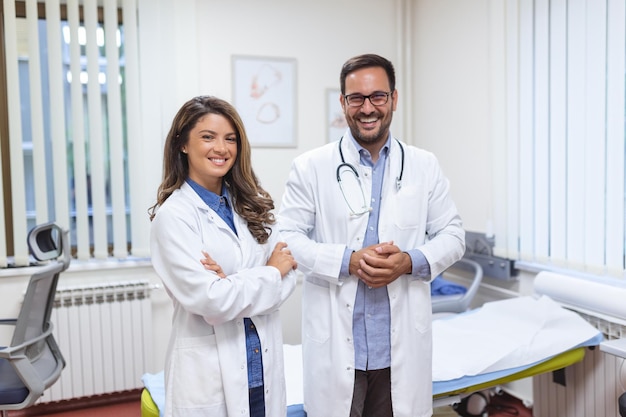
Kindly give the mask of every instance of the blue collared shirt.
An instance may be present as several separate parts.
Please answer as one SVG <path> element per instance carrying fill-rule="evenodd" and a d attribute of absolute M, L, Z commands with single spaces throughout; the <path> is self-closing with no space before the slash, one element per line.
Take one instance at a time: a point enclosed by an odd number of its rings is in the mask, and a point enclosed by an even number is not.
<path fill-rule="evenodd" d="M 249 388 L 253 388 L 263 386 L 263 369 L 260 339 L 257 332 L 254 324 L 250 318 L 244 318 L 244 324 L 246 340 L 248 379 L 248 384 Z M 237 233 L 234 223 L 231 205 L 229 202 L 229 195 L 226 187 L 222 187 L 222 195 L 220 196 L 206 189 L 198 184 L 194 181 L 188 178 L 187 183 L 193 188 L 203 201 L 221 217 L 229 226 L 236 235 Z"/>
<path fill-rule="evenodd" d="M 363 282 L 359 280 L 355 302 L 353 317 L 353 333 L 355 352 L 355 368 L 361 370 L 372 370 L 388 368 L 391 363 L 390 334 L 390 308 L 387 287 L 368 289 Z M 384 173 L 390 147 L 391 136 L 381 149 L 376 163 L 374 163 L 369 152 L 361 146 L 349 135 L 359 152 L 361 164 L 372 168 L 372 185 L 370 205 L 372 209 L 369 215 L 367 227 L 363 243 L 363 248 L 379 242 L 378 230 Z M 430 273 L 430 267 L 423 254 L 417 249 L 406 250 L 412 261 L 412 276 L 419 278 L 429 277 Z M 349 262 L 352 251 L 347 248 L 344 254 L 341 272 L 344 277 L 349 275 Z"/>

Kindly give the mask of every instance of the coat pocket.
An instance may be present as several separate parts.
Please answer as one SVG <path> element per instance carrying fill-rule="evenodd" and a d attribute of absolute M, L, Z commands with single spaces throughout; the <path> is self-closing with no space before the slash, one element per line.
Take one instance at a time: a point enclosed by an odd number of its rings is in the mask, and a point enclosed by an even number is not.
<path fill-rule="evenodd" d="M 425 193 L 419 193 L 418 187 L 412 186 L 405 186 L 398 192 L 393 201 L 394 217 L 394 224 L 400 229 L 413 229 L 424 225 L 427 212 L 427 202 Z"/>
<path fill-rule="evenodd" d="M 303 299 L 303 310 L 302 308 L 304 336 L 308 339 L 320 344 L 326 343 L 330 337 L 330 330 L 331 324 L 329 321 L 330 298 L 329 291 L 329 287 L 320 286 L 305 280 L 303 283 L 303 291 L 306 295 Z"/>
<path fill-rule="evenodd" d="M 201 337 L 187 337 L 178 339 L 173 350 L 170 365 L 170 381 L 167 388 L 172 391 L 168 397 L 172 399 L 173 409 L 198 409 L 203 408 L 211 410 L 225 409 L 225 400 L 215 334 Z"/>
<path fill-rule="evenodd" d="M 432 327 L 432 308 L 430 302 L 425 304 L 425 300 L 430 300 L 430 284 L 419 280 L 412 280 L 409 285 L 409 296 L 411 300 L 411 308 L 413 311 L 413 322 L 416 330 L 421 334 L 431 331 Z"/>

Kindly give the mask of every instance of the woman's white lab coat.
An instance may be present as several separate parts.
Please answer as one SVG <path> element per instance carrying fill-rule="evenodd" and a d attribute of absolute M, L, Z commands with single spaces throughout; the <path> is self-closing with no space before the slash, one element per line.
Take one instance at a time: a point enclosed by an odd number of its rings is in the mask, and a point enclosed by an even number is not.
<path fill-rule="evenodd" d="M 353 309 L 358 282 L 355 276 L 339 280 L 343 253 L 346 246 L 354 250 L 362 249 L 369 214 L 351 215 L 345 199 L 354 207 L 362 204 L 361 191 L 355 176 L 344 167 L 340 169 L 344 194 L 338 185 L 337 170 L 341 162 L 337 141 L 301 155 L 293 162 L 279 216 L 279 227 L 305 276 L 303 287 L 303 322 L 304 402 L 308 417 L 349 416 L 354 380 L 354 351 L 352 327 Z M 449 183 L 442 173 L 434 154 L 403 144 L 405 156 L 401 188 L 397 190 L 396 181 L 402 166 L 401 149 L 393 139 L 384 176 L 383 191 L 378 229 L 380 242 L 393 241 L 401 250 L 420 249 L 430 264 L 432 277 L 436 276 L 463 256 L 465 245 L 461 219 L 448 193 Z M 391 383 L 394 417 L 430 416 L 432 412 L 432 366 L 431 306 L 429 283 L 405 275 L 388 285 L 391 319 Z M 371 169 L 360 165 L 358 152 L 347 135 L 341 143 L 345 158 L 359 173 L 366 202 L 370 201 Z"/>
<path fill-rule="evenodd" d="M 174 310 L 171 335 L 165 365 L 166 416 L 249 416 L 246 345 L 242 318 L 251 317 L 261 340 L 266 408 L 267 416 L 285 416 L 286 404 L 281 323 L 278 309 L 295 288 L 295 273 L 291 272 L 282 280 L 277 268 L 264 266 L 278 240 L 278 230 L 274 230 L 268 243 L 259 245 L 248 231 L 245 221 L 234 212 L 234 220 L 238 237 L 214 211 L 209 208 L 187 183 L 171 195 L 159 209 L 152 223 L 151 246 L 153 266 L 173 301 Z M 200 262 L 203 257 L 201 250 L 205 250 L 221 266 L 227 277 L 223 279 L 204 269 Z"/>

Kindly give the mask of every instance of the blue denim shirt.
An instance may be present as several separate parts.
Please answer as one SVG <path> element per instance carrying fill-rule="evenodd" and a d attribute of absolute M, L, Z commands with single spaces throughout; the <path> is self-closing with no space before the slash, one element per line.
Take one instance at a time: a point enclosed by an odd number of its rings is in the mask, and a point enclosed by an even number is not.
<path fill-rule="evenodd" d="M 253 388 L 263 386 L 263 369 L 260 339 L 253 322 L 250 318 L 244 318 L 244 323 L 246 343 L 248 376 L 248 387 Z M 201 186 L 188 177 L 187 182 L 192 187 L 205 203 L 219 215 L 229 226 L 236 235 L 237 233 L 234 223 L 231 205 L 229 203 L 229 196 L 226 188 L 222 188 L 222 196 L 219 196 Z"/>

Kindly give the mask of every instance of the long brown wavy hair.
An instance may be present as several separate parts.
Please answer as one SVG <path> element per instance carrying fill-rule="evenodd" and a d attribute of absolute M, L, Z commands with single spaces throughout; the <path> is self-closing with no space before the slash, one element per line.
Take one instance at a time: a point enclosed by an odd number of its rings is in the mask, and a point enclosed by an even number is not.
<path fill-rule="evenodd" d="M 200 119 L 208 114 L 215 114 L 224 116 L 230 121 L 235 130 L 237 138 L 237 155 L 235 163 L 223 179 L 228 189 L 235 212 L 247 221 L 248 229 L 259 244 L 267 243 L 271 230 L 270 225 L 275 223 L 275 218 L 272 212 L 274 208 L 274 203 L 271 197 L 261 186 L 252 168 L 250 144 L 242 121 L 236 109 L 229 103 L 221 99 L 211 96 L 199 96 L 190 100 L 183 105 L 175 116 L 166 140 L 164 151 L 163 180 L 157 191 L 157 203 L 148 209 L 151 221 L 154 217 L 158 209 L 176 189 L 180 188 L 189 176 L 189 166 L 187 156 L 182 150 L 189 140 L 189 133 Z"/>

